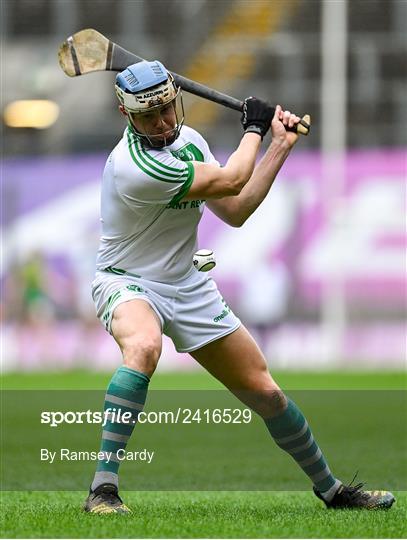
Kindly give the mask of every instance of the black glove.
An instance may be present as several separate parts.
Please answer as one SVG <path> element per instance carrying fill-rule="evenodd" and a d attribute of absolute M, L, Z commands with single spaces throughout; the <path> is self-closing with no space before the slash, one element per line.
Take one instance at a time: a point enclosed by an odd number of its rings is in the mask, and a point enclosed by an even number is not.
<path fill-rule="evenodd" d="M 255 97 L 249 97 L 244 100 L 243 109 L 243 113 L 241 118 L 241 122 L 245 133 L 251 132 L 258 133 L 262 139 L 270 127 L 271 121 L 274 115 L 274 108 L 267 103 Z"/>

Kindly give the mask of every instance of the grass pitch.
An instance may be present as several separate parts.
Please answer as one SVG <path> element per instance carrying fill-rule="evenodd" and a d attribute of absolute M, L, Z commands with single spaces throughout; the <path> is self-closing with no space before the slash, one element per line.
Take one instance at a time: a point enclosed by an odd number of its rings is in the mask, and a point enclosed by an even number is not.
<path fill-rule="evenodd" d="M 12 538 L 48 537 L 83 538 L 282 538 L 397 538 L 406 536 L 405 513 L 407 498 L 405 494 L 397 494 L 397 504 L 389 511 L 338 511 L 326 510 L 312 494 L 300 492 L 138 492 L 123 492 L 124 501 L 135 511 L 131 516 L 104 516 L 88 515 L 78 511 L 86 493 L 72 492 L 16 492 L 4 494 L 4 524 L 3 535 Z"/>
<path fill-rule="evenodd" d="M 1 536 L 8 538 L 229 538 L 336 538 L 405 538 L 407 534 L 406 525 L 407 493 L 403 491 L 395 492 L 397 502 L 390 511 L 338 511 L 326 510 L 322 503 L 310 492 L 231 491 L 173 491 L 124 491 L 121 496 L 134 513 L 130 516 L 95 516 L 83 514 L 80 509 L 86 495 L 85 491 L 40 492 L 36 491 L 3 491 L 1 495 Z M 274 376 L 284 389 L 384 389 L 393 390 L 405 388 L 405 376 L 400 373 L 373 374 L 281 373 Z M 2 388 L 35 389 L 105 388 L 111 374 L 94 374 L 83 372 L 73 372 L 66 374 L 6 375 L 2 379 Z M 193 374 L 165 374 L 154 376 L 152 383 L 153 389 L 215 389 L 221 386 L 206 374 L 198 372 Z M 355 463 L 355 456 L 345 453 L 342 458 L 344 468 L 352 472 L 364 463 Z M 287 470 L 274 469 L 270 460 L 270 470 L 274 477 L 284 479 Z M 402 463 L 398 466 L 391 463 L 394 473 L 406 477 Z M 369 488 L 386 489 L 386 485 L 374 485 L 374 478 L 369 478 Z M 381 456 L 384 468 L 391 457 Z M 400 411 L 400 427 L 406 412 Z"/>

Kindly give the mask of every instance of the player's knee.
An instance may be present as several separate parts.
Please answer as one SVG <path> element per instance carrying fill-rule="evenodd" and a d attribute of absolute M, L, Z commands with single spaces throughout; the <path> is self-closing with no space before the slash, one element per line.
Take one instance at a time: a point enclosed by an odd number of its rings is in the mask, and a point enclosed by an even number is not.
<path fill-rule="evenodd" d="M 151 376 L 155 371 L 161 352 L 161 340 L 148 336 L 142 338 L 137 336 L 127 341 L 122 350 L 123 356 L 123 361 L 126 366 L 136 370 L 141 371 Z"/>
<path fill-rule="evenodd" d="M 265 390 L 259 390 L 251 393 L 249 401 L 252 409 L 263 418 L 269 418 L 277 416 L 283 412 L 287 405 L 287 400 L 282 390 L 278 389 L 267 389 Z"/>
<path fill-rule="evenodd" d="M 266 417 L 271 417 L 278 416 L 283 413 L 287 406 L 287 398 L 284 393 L 281 389 L 277 388 L 278 389 L 272 390 L 269 394 L 269 410 L 270 414 Z"/>
<path fill-rule="evenodd" d="M 287 399 L 284 393 L 272 378 L 267 369 L 258 372 L 255 382 L 253 380 L 251 384 L 253 390 L 251 394 L 252 407 L 261 417 L 266 418 L 277 416 L 283 412 L 287 406 Z"/>

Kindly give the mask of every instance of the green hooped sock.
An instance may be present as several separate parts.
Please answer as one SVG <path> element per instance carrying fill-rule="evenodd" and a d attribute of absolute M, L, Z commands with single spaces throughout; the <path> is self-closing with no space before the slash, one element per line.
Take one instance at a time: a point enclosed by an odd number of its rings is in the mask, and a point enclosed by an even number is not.
<path fill-rule="evenodd" d="M 150 378 L 146 375 L 124 366 L 117 369 L 110 382 L 105 396 L 104 411 L 109 410 L 106 424 L 103 428 L 101 446 L 100 450 L 103 454 L 103 458 L 98 461 L 97 469 L 91 487 L 92 491 L 104 483 L 111 483 L 118 486 L 118 470 L 121 462 L 116 455 L 122 456 L 137 421 L 139 412 L 143 409 L 146 399 Z M 120 409 L 121 415 L 129 411 L 131 415 L 130 423 L 117 422 L 117 413 Z"/>
<path fill-rule="evenodd" d="M 319 447 L 315 441 L 307 422 L 300 410 L 292 400 L 288 399 L 288 406 L 281 415 L 265 420 L 266 425 L 271 435 L 279 447 L 289 453 L 311 480 L 316 488 L 323 496 L 326 500 L 330 500 L 342 483 L 332 475 L 327 463 Z"/>

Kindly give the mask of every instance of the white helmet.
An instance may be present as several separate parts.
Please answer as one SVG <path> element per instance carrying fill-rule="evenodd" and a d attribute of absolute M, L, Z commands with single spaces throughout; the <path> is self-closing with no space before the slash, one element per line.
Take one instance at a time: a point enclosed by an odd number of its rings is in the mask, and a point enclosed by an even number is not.
<path fill-rule="evenodd" d="M 145 112 L 150 109 L 164 105 L 175 99 L 179 95 L 180 89 L 176 87 L 173 77 L 159 61 L 143 61 L 136 64 L 133 64 L 117 75 L 115 87 L 117 96 L 120 102 L 128 112 L 131 112 L 136 114 Z"/>
<path fill-rule="evenodd" d="M 184 114 L 181 91 L 176 85 L 173 77 L 159 61 L 142 61 L 128 67 L 116 76 L 115 90 L 118 98 L 127 113 L 135 115 L 146 113 L 160 108 L 176 100 L 179 95 L 180 97 L 182 110 L 182 116 L 181 121 L 177 119 L 177 123 L 170 138 L 172 143 L 177 138 L 184 121 Z M 130 121 L 133 129 L 139 137 L 146 139 L 151 146 L 154 146 L 147 134 L 138 133 L 130 119 Z"/>

